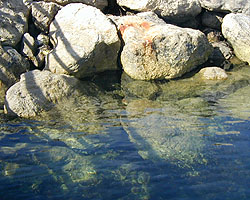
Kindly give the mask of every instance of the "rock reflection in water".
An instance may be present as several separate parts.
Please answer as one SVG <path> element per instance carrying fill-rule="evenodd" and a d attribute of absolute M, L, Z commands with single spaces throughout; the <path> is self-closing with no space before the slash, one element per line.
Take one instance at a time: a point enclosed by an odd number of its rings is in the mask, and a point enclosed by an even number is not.
<path fill-rule="evenodd" d="M 130 101 L 127 107 L 128 119 L 123 121 L 123 125 L 131 140 L 133 142 L 137 145 L 140 155 L 145 159 L 158 160 L 162 159 L 171 162 L 171 163 L 180 167 L 185 167 L 192 168 L 192 165 L 198 163 L 202 164 L 207 163 L 203 155 L 202 150 L 204 145 L 203 140 L 199 126 L 198 125 L 197 118 L 184 114 L 172 106 L 170 105 L 166 105 L 158 104 L 149 100 L 141 99 Z"/>

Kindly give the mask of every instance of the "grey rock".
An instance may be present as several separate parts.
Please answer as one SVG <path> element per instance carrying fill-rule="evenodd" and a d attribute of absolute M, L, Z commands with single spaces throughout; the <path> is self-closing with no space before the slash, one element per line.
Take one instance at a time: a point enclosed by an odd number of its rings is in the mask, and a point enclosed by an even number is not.
<path fill-rule="evenodd" d="M 121 62 L 124 70 L 128 75 L 134 79 L 144 80 L 163 79 L 170 79 L 180 77 L 184 74 L 194 69 L 199 65 L 205 62 L 210 54 L 212 49 L 205 35 L 199 31 L 187 28 L 182 28 L 172 25 L 164 23 L 154 23 L 155 20 L 148 20 L 138 15 L 136 16 L 131 16 L 121 17 L 121 19 L 116 21 L 117 24 L 125 44 L 121 54 Z"/>
<path fill-rule="evenodd" d="M 201 79 L 210 80 L 224 80 L 228 78 L 228 76 L 225 70 L 218 67 L 207 67 L 202 69 L 199 71 L 199 75 L 203 78 Z"/>
<path fill-rule="evenodd" d="M 152 11 L 164 18 L 165 20 L 169 20 L 173 22 L 182 22 L 187 21 L 191 18 L 193 18 L 198 15 L 201 11 L 201 7 L 199 1 L 197 0 L 185 0 L 187 1 L 179 0 L 146 0 L 142 1 L 124 0 L 118 0 L 117 3 L 121 6 L 127 7 L 133 10 L 146 12 L 144 11 Z"/>
<path fill-rule="evenodd" d="M 46 0 L 46 2 L 53 2 L 63 6 L 73 3 L 82 3 L 88 5 L 90 5 L 102 10 L 107 6 L 108 6 L 108 1 L 106 0 Z"/>
<path fill-rule="evenodd" d="M 23 2 L 22 0 L 6 0 L 0 2 L 0 17 L 1 15 L 0 22 L 1 26 L 0 27 L 0 43 L 3 45 L 13 46 L 14 47 L 20 41 L 22 36 L 28 29 L 28 19 L 29 10 Z"/>
<path fill-rule="evenodd" d="M 250 15 L 250 4 L 249 0 L 200 0 L 200 3 L 202 7 L 208 10 L 213 11 L 226 12 L 226 13 L 230 12 L 237 13 L 243 13 L 249 15 Z"/>
<path fill-rule="evenodd" d="M 64 98 L 74 94 L 76 91 L 77 84 L 80 82 L 76 78 L 65 75 L 60 75 L 54 74 L 48 71 L 43 71 L 35 70 L 22 74 L 20 81 L 9 88 L 6 94 L 5 105 L 5 113 L 11 115 L 15 115 L 26 118 L 33 117 L 37 115 L 43 111 L 46 111 L 50 109 Z"/>
<path fill-rule="evenodd" d="M 204 12 L 202 15 L 201 21 L 202 19 L 202 24 L 203 26 L 219 30 L 221 29 L 221 25 L 223 20 L 224 15 L 220 13 L 212 12 Z"/>
<path fill-rule="evenodd" d="M 40 30 L 44 32 L 48 32 L 50 23 L 52 22 L 59 9 L 62 7 L 58 5 L 58 4 L 50 2 L 49 3 L 41 1 L 37 2 L 34 2 L 31 4 L 32 16 L 34 23 Z"/>
<path fill-rule="evenodd" d="M 35 40 L 29 33 L 25 33 L 22 40 L 22 54 L 27 57 L 30 61 L 34 62 L 35 60 L 35 54 L 37 50 L 37 46 Z"/>
<path fill-rule="evenodd" d="M 36 41 L 37 45 L 40 46 L 45 45 L 49 45 L 50 39 L 48 35 L 43 33 L 41 33 L 37 36 Z"/>
<path fill-rule="evenodd" d="M 209 57 L 209 62 L 217 66 L 223 66 L 224 62 L 230 60 L 233 56 L 233 51 L 230 47 L 226 42 L 221 41 L 219 42 L 213 42 L 211 43 L 214 49 L 212 54 Z"/>
<path fill-rule="evenodd" d="M 99 10 L 91 6 L 87 6 L 83 4 L 70 4 L 61 9 L 56 16 L 50 27 L 50 33 L 56 45 L 53 51 L 49 54 L 47 59 L 46 68 L 55 73 L 66 74 L 70 74 L 78 78 L 80 78 L 92 75 L 98 72 L 102 72 L 106 70 L 117 70 L 117 56 L 120 49 L 120 42 L 115 25 Z"/>
<path fill-rule="evenodd" d="M 249 63 L 250 65 L 250 55 L 249 57 L 250 49 L 250 16 L 249 16 L 242 14 L 235 14 L 231 13 L 231 14 L 226 15 L 223 20 L 222 29 L 223 36 L 230 42 L 234 50 L 235 55 L 240 59 Z"/>
<path fill-rule="evenodd" d="M 30 66 L 28 61 L 21 56 L 16 50 L 11 47 L 6 47 L 8 46 L 2 47 L 0 44 L 0 80 L 7 88 L 11 86 L 18 81 L 19 81 L 20 77 L 20 75 L 28 70 Z"/>

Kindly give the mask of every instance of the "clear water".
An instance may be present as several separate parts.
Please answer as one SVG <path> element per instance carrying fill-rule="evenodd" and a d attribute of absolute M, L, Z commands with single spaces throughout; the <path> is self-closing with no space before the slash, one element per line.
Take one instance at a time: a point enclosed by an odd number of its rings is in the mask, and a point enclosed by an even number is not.
<path fill-rule="evenodd" d="M 56 108 L 47 115 L 34 119 L 10 119 L 0 112 L 0 200 L 41 200 L 45 199 L 76 200 L 80 199 L 93 200 L 109 200 L 113 199 L 130 200 L 150 199 L 155 200 L 178 199 L 185 200 L 206 199 L 217 200 L 250 199 L 250 101 L 249 66 L 231 72 L 230 78 L 226 81 L 202 82 L 195 77 L 163 83 L 129 82 L 123 77 L 121 85 L 115 81 L 110 81 L 103 90 L 103 98 L 99 99 L 95 98 L 86 105 L 86 97 Z"/>

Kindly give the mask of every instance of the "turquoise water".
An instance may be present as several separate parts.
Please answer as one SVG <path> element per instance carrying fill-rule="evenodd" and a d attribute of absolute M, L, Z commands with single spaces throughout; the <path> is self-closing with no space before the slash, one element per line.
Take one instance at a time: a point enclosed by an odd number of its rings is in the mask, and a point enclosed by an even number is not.
<path fill-rule="evenodd" d="M 230 72 L 229 80 L 221 82 L 202 82 L 194 77 L 187 78 L 182 80 L 159 83 L 124 81 L 124 76 L 121 83 L 116 80 L 109 81 L 102 90 L 103 96 L 84 106 L 85 99 L 79 99 L 61 107 L 57 107 L 46 116 L 31 119 L 7 118 L 1 111 L 0 116 L 0 200 L 26 200 L 61 199 L 108 200 L 112 199 L 131 200 L 149 199 L 156 200 L 177 199 L 185 200 L 206 199 L 217 200 L 250 199 L 250 191 L 249 187 L 250 179 L 250 105 L 249 101 L 250 89 L 248 67 Z"/>

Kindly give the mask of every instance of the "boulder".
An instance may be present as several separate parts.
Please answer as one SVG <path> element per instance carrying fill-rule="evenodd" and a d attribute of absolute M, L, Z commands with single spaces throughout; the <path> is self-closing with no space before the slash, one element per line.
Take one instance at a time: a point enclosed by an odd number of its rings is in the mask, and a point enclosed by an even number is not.
<path fill-rule="evenodd" d="M 69 74 L 74 76 L 80 78 L 92 75 L 97 72 L 101 72 L 107 70 L 113 70 L 117 69 L 117 56 L 120 49 L 120 42 L 115 25 L 99 10 L 93 7 L 82 4 L 70 4 L 61 9 L 56 16 L 50 27 L 50 33 L 57 46 L 48 56 L 46 65 L 46 69 L 48 69 L 52 72 L 62 74 Z"/>
<path fill-rule="evenodd" d="M 199 75 L 203 78 L 201 79 L 210 80 L 224 80 L 228 78 L 228 76 L 225 71 L 225 70 L 218 67 L 207 67 L 202 69 L 199 71 Z"/>
<path fill-rule="evenodd" d="M 76 91 L 77 86 L 79 82 L 76 78 L 65 75 L 60 75 L 54 74 L 48 71 L 44 71 L 34 70 L 21 75 L 21 80 L 8 89 L 6 94 L 5 105 L 5 113 L 11 115 L 15 115 L 26 118 L 33 117 L 44 111 L 51 109 L 54 105 L 61 101 L 68 96 L 73 95 Z"/>
<path fill-rule="evenodd" d="M 22 0 L 6 0 L 0 2 L 0 25 L 1 23 L 0 30 L 0 43 L 3 45 L 16 46 L 16 44 L 20 41 L 22 36 L 28 29 L 28 19 L 29 9 L 24 4 Z"/>
<path fill-rule="evenodd" d="M 235 14 L 231 13 L 231 14 L 226 15 L 223 20 L 222 27 L 222 31 L 223 35 L 231 44 L 237 57 L 243 61 L 249 62 L 247 63 L 250 64 L 250 16 L 249 16 L 242 14 Z"/>
<path fill-rule="evenodd" d="M 142 1 L 124 0 L 118 0 L 117 3 L 121 6 L 123 6 L 136 11 L 152 11 L 164 18 L 165 20 L 169 20 L 172 22 L 183 22 L 195 17 L 196 16 L 201 12 L 201 7 L 198 0 L 185 0 L 187 1 L 179 0 L 146 0 Z"/>
<path fill-rule="evenodd" d="M 47 2 L 40 1 L 38 2 L 34 2 L 31 4 L 32 16 L 34 23 L 40 30 L 44 32 L 48 32 L 50 23 L 52 22 L 59 9 L 62 7 L 57 4 L 52 2 L 47 3 Z"/>
<path fill-rule="evenodd" d="M 197 30 L 186 28 L 182 28 L 162 22 L 159 18 L 156 24 L 157 15 L 151 20 L 149 19 L 152 13 L 147 14 L 139 14 L 135 16 L 125 16 L 115 20 L 125 44 L 121 53 L 121 62 L 124 70 L 128 75 L 134 79 L 144 80 L 165 79 L 170 79 L 180 77 L 184 74 L 194 69 L 199 65 L 204 63 L 208 58 L 212 50 L 212 49 L 205 35 L 201 32 Z"/>
<path fill-rule="evenodd" d="M 81 3 L 93 6 L 97 8 L 103 10 L 107 5 L 108 7 L 108 0 L 46 0 L 46 2 L 53 2 L 58 4 L 64 6 L 68 4 L 75 3 Z"/>
<path fill-rule="evenodd" d="M 250 1 L 248 0 L 199 0 L 202 7 L 208 10 L 213 11 L 226 12 L 226 13 L 230 12 L 237 13 L 243 13 L 249 15 L 250 15 Z"/>
<path fill-rule="evenodd" d="M 28 71 L 29 67 L 30 67 L 29 62 L 20 55 L 16 50 L 11 47 L 5 46 L 6 47 L 2 47 L 0 44 L 0 82 L 2 82 L 7 88 L 11 86 L 19 80 L 21 74 L 27 71 Z"/>

